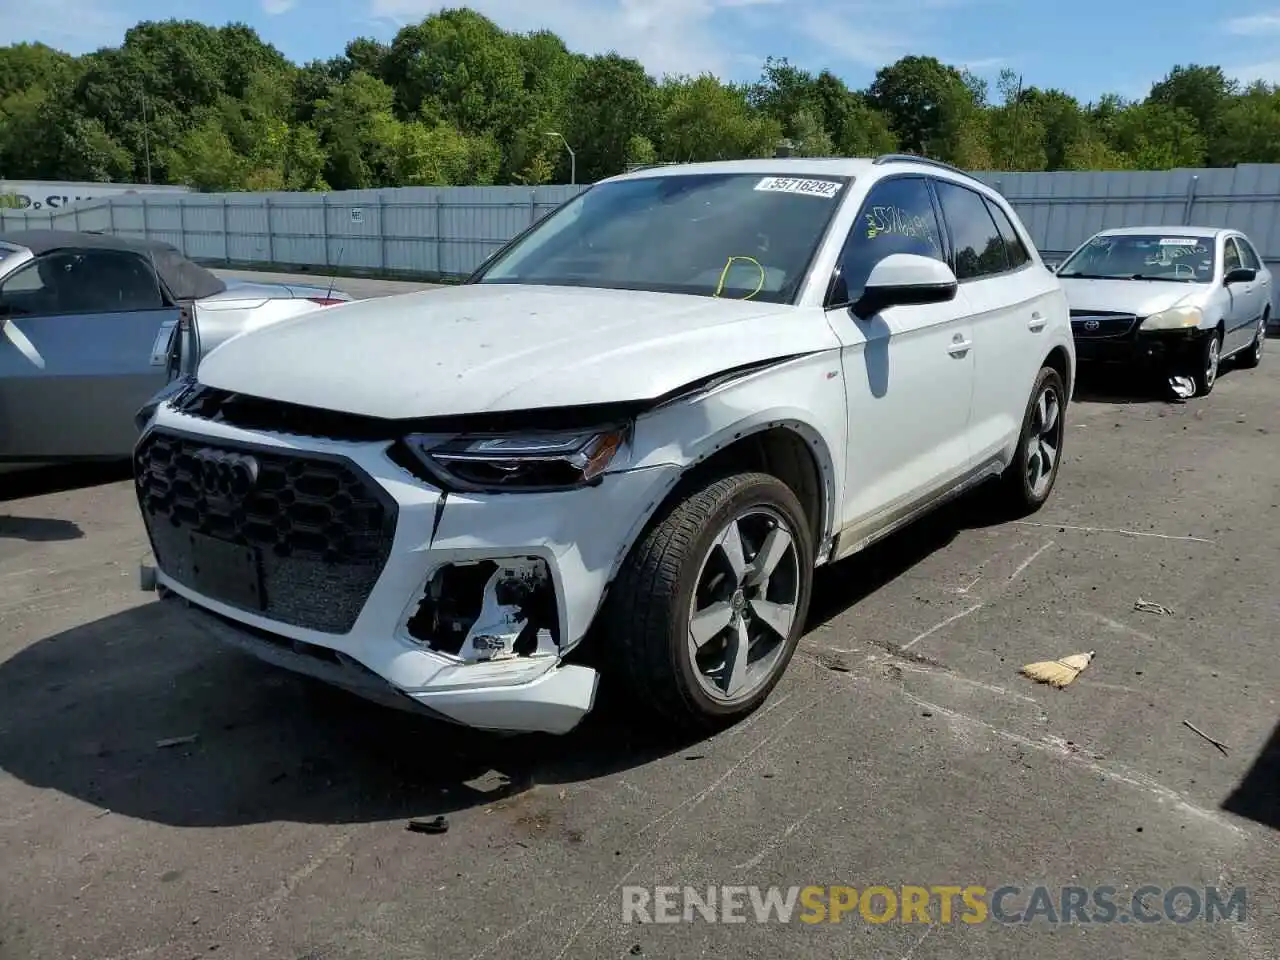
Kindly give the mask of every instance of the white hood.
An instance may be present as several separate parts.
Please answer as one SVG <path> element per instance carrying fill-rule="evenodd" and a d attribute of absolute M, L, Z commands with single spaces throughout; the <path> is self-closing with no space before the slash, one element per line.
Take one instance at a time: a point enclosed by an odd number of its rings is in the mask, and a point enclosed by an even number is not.
<path fill-rule="evenodd" d="M 211 352 L 199 366 L 199 381 L 214 387 L 290 403 L 381 418 L 411 418 L 652 399 L 698 379 L 738 366 L 784 356 L 840 347 L 820 311 L 777 305 L 658 293 L 492 284 L 468 285 L 350 303 L 313 312 L 232 338 Z"/>
<path fill-rule="evenodd" d="M 1180 304 L 1202 306 L 1214 288 L 1207 284 L 1137 280 L 1105 280 L 1059 277 L 1071 310 L 1095 310 L 1131 313 L 1140 317 L 1146 317 Z"/>

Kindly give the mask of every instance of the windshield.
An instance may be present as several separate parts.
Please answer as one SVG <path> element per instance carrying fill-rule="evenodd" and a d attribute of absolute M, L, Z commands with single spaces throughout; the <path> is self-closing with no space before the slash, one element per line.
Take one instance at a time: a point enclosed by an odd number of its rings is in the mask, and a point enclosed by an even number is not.
<path fill-rule="evenodd" d="M 568 203 L 483 269 L 474 282 L 575 286 L 677 293 L 781 303 L 793 301 L 847 184 L 848 178 L 799 178 L 746 174 L 679 174 L 601 183 Z"/>
<path fill-rule="evenodd" d="M 1215 243 L 1213 237 L 1185 237 L 1172 233 L 1141 235 L 1096 235 L 1059 268 L 1058 277 L 1176 281 L 1191 283 L 1207 283 L 1212 281 L 1216 263 Z"/>

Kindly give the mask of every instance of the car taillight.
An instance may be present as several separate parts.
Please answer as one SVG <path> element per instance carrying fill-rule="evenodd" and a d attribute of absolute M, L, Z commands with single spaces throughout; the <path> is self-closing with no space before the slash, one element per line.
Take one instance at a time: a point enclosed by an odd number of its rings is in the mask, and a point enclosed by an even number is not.
<path fill-rule="evenodd" d="M 307 299 L 312 302 L 322 306 L 334 305 L 347 302 L 341 299 L 324 297 L 313 297 Z"/>

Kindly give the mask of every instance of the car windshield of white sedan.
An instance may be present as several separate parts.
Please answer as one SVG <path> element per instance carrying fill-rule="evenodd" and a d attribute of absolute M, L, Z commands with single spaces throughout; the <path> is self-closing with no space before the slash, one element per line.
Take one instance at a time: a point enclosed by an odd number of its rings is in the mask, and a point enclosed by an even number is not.
<path fill-rule="evenodd" d="M 1060 278 L 1154 280 L 1193 283 L 1207 283 L 1213 280 L 1216 259 L 1214 238 L 1180 236 L 1176 232 L 1167 234 L 1121 235 L 1095 236 L 1057 271 Z"/>
<path fill-rule="evenodd" d="M 481 283 L 552 285 L 663 292 L 781 303 L 792 302 L 848 184 L 847 178 L 810 178 L 738 173 L 663 175 L 599 184 L 564 206 L 496 259 L 476 280 Z"/>

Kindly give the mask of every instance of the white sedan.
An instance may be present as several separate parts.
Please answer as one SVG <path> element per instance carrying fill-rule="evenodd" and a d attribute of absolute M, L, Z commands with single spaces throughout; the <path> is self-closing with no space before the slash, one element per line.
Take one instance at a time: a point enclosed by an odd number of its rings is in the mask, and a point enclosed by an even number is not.
<path fill-rule="evenodd" d="M 1231 229 L 1183 226 L 1108 229 L 1092 236 L 1056 269 L 1069 301 L 1077 353 L 1082 363 L 1114 363 L 1155 370 L 1173 379 L 1187 379 L 1190 392 L 1203 396 L 1213 390 L 1221 363 L 1232 358 L 1239 366 L 1254 367 L 1261 363 L 1272 309 L 1272 276 L 1246 234 Z"/>

